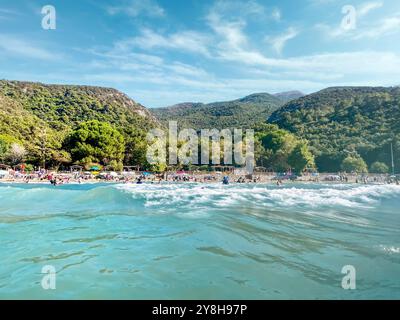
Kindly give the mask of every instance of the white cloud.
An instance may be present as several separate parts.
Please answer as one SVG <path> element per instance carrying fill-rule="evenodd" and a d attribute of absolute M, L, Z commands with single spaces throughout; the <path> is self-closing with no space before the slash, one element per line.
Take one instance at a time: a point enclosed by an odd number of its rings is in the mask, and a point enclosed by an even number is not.
<path fill-rule="evenodd" d="M 0 8 L 0 20 L 12 20 L 16 18 L 16 17 L 20 15 L 20 13 L 14 10 L 4 8 Z"/>
<path fill-rule="evenodd" d="M 281 20 L 281 12 L 278 8 L 274 8 L 272 11 L 272 14 L 271 15 L 274 20 L 279 21 Z"/>
<path fill-rule="evenodd" d="M 235 50 L 230 56 L 227 51 L 215 57 L 228 63 L 225 67 L 229 66 L 229 62 L 233 62 L 240 76 L 236 77 L 231 77 L 216 76 L 199 67 L 176 61 L 169 63 L 158 64 L 156 58 L 151 58 L 135 56 L 142 61 L 133 61 L 127 56 L 114 54 L 106 57 L 109 59 L 109 68 L 100 73 L 96 67 L 93 72 L 89 72 L 83 77 L 85 81 L 101 81 L 131 87 L 133 82 L 135 88 L 143 84 L 147 86 L 157 86 L 157 96 L 144 94 L 131 93 L 132 97 L 148 106 L 157 107 L 172 104 L 186 100 L 191 101 L 195 100 L 204 102 L 232 98 L 258 91 L 269 92 L 274 92 L 297 89 L 306 92 L 318 90 L 328 86 L 347 85 L 390 85 L 398 82 L 398 70 L 400 70 L 400 55 L 392 52 L 366 51 L 325 53 L 288 58 L 271 59 L 256 51 Z M 160 99 L 160 95 L 163 91 L 168 93 L 165 98 Z M 243 43 L 234 39 L 234 45 Z M 240 69 L 240 65 L 248 67 Z"/>
<path fill-rule="evenodd" d="M 260 53 L 250 48 L 248 39 L 244 31 L 247 22 L 242 18 L 230 19 L 224 18 L 224 13 L 220 13 L 220 6 L 214 6 L 210 11 L 206 18 L 208 24 L 215 33 L 217 40 L 217 44 L 215 50 L 216 51 L 214 57 L 221 60 L 241 62 L 242 63 L 251 65 L 256 64 L 266 64 L 266 58 Z"/>
<path fill-rule="evenodd" d="M 353 37 L 353 39 L 374 38 L 377 38 L 398 33 L 400 32 L 400 15 L 389 17 L 380 20 L 372 27 L 360 30 L 360 32 L 356 33 Z"/>
<path fill-rule="evenodd" d="M 333 38 L 343 37 L 352 40 L 358 40 L 368 38 L 378 38 L 386 36 L 395 34 L 400 32 L 400 15 L 398 12 L 397 14 L 376 20 L 372 20 L 374 23 L 367 25 L 360 25 L 359 23 L 357 28 L 352 30 L 346 30 L 340 27 L 334 27 L 322 24 L 316 25 L 316 28 L 322 31 L 326 35 Z"/>
<path fill-rule="evenodd" d="M 49 51 L 44 48 L 37 45 L 33 44 L 28 41 L 24 39 L 15 38 L 14 36 L 8 35 L 0 34 L 0 48 L 3 53 L 15 55 L 22 56 L 30 58 L 45 60 L 54 60 L 59 58 L 59 56 Z"/>
<path fill-rule="evenodd" d="M 173 73 L 185 76 L 199 78 L 205 78 L 203 79 L 209 78 L 210 75 L 203 69 L 179 62 L 175 62 L 175 63 L 166 66 L 167 70 L 171 70 Z"/>
<path fill-rule="evenodd" d="M 292 27 L 290 27 L 285 33 L 274 38 L 266 38 L 267 41 L 272 44 L 273 49 L 279 54 L 281 54 L 284 47 L 288 41 L 294 38 L 299 34 L 298 30 Z"/>
<path fill-rule="evenodd" d="M 361 3 L 356 9 L 357 19 L 357 27 L 354 29 L 348 29 L 342 28 L 339 24 L 336 26 L 332 26 L 324 24 L 317 24 L 315 27 L 320 30 L 326 35 L 333 38 L 337 38 L 341 37 L 356 40 L 366 38 L 376 38 L 400 31 L 399 24 L 400 15 L 397 14 L 379 19 L 361 19 L 363 18 L 372 11 L 383 7 L 384 3 L 383 1 L 372 1 L 368 2 Z"/>
<path fill-rule="evenodd" d="M 208 37 L 203 34 L 193 31 L 186 31 L 174 33 L 166 36 L 155 32 L 149 29 L 143 29 L 140 36 L 119 42 L 117 45 L 122 48 L 138 48 L 146 50 L 156 48 L 173 49 L 192 52 L 208 56 L 208 53 L 207 45 L 209 41 Z"/>
<path fill-rule="evenodd" d="M 312 5 L 324 5 L 328 4 L 333 3 L 338 0 L 308 0 L 308 2 Z"/>
<path fill-rule="evenodd" d="M 266 9 L 264 6 L 253 0 L 243 1 L 235 0 L 237 1 L 227 0 L 219 0 L 214 3 L 211 9 L 211 11 L 226 18 L 237 19 L 238 17 L 243 18 L 250 16 L 266 16 Z"/>
<path fill-rule="evenodd" d="M 357 9 L 357 16 L 360 17 L 367 15 L 370 11 L 380 8 L 384 5 L 383 1 L 376 1 L 374 2 L 367 2 L 360 5 Z"/>
<path fill-rule="evenodd" d="M 111 15 L 121 14 L 125 14 L 133 17 L 137 17 L 141 15 L 149 16 L 154 17 L 161 17 L 165 16 L 165 10 L 155 2 L 152 0 L 131 0 L 124 5 L 118 6 L 111 6 L 107 8 L 107 12 Z"/>

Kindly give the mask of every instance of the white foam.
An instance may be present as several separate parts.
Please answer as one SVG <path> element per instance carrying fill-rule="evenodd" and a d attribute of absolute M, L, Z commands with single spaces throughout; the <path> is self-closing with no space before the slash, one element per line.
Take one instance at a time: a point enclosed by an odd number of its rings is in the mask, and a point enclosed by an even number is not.
<path fill-rule="evenodd" d="M 380 248 L 385 252 L 387 252 L 391 254 L 395 253 L 396 254 L 400 253 L 400 247 L 388 246 L 380 245 Z"/>
<path fill-rule="evenodd" d="M 172 205 L 194 207 L 208 207 L 212 206 L 221 207 L 235 206 L 239 204 L 275 207 L 301 207 L 308 208 L 333 207 L 342 207 L 366 209 L 376 207 L 383 198 L 400 195 L 400 187 L 392 185 L 365 185 L 361 186 L 349 185 L 324 185 L 319 188 L 315 185 L 308 186 L 301 185 L 279 188 L 266 185 L 235 185 L 225 186 L 214 184 L 207 185 L 201 184 L 165 184 L 161 185 L 151 184 L 144 184 L 140 185 L 118 185 L 117 188 L 132 195 L 135 199 L 143 199 L 146 207 L 165 205 Z"/>

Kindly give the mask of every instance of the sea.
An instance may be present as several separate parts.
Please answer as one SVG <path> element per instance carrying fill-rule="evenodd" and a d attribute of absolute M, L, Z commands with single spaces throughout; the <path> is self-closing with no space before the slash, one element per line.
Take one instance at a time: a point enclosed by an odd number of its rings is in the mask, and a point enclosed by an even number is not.
<path fill-rule="evenodd" d="M 313 299 L 400 299 L 400 185 L 327 184 L 288 182 L 281 186 L 270 184 L 199 184 L 195 183 L 129 184 L 72 184 L 57 186 L 42 184 L 0 184 L 0 299 Z"/>

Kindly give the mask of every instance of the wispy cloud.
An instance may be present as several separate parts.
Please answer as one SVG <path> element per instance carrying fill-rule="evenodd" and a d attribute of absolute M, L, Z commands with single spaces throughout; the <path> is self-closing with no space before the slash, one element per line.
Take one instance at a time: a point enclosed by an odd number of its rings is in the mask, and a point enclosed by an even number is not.
<path fill-rule="evenodd" d="M 215 53 L 213 56 L 219 59 L 229 61 L 239 61 L 245 64 L 262 64 L 266 62 L 264 56 L 250 47 L 247 35 L 245 34 L 244 29 L 246 26 L 245 14 L 238 17 L 226 16 L 226 8 L 219 3 L 218 3 L 212 7 L 206 18 L 208 24 L 215 34 L 217 39 L 217 44 L 215 49 Z M 251 11 L 247 11 L 247 14 L 254 13 Z"/>
<path fill-rule="evenodd" d="M 0 48 L 3 53 L 8 54 L 22 56 L 29 58 L 44 60 L 55 60 L 59 58 L 59 56 L 44 48 L 38 45 L 32 43 L 24 39 L 17 38 L 13 36 L 4 34 L 0 34 Z"/>
<path fill-rule="evenodd" d="M 392 35 L 400 32 L 400 13 L 398 13 L 393 15 L 382 18 L 375 20 L 369 20 L 372 22 L 368 24 L 362 24 L 358 23 L 357 29 L 347 30 L 339 26 L 335 27 L 323 24 L 317 24 L 316 28 L 322 31 L 326 35 L 332 38 L 346 38 L 352 40 L 359 40 L 369 38 L 380 38 L 388 35 Z"/>
<path fill-rule="evenodd" d="M 184 31 L 166 35 L 159 34 L 150 29 L 142 29 L 139 36 L 121 41 L 116 44 L 119 48 L 123 49 L 138 48 L 147 50 L 157 48 L 181 50 L 187 52 L 192 52 L 208 56 L 208 53 L 207 45 L 209 41 L 208 37 L 201 33 L 193 31 Z"/>
<path fill-rule="evenodd" d="M 372 26 L 368 28 L 362 29 L 351 37 L 354 39 L 373 38 L 378 38 L 389 35 L 400 33 L 400 14 L 390 17 L 384 18 L 380 20 Z"/>
<path fill-rule="evenodd" d="M 298 30 L 292 27 L 290 27 L 285 33 L 273 38 L 266 37 L 266 41 L 272 44 L 273 49 L 279 54 L 281 54 L 284 47 L 288 41 L 294 38 L 299 34 Z"/>
<path fill-rule="evenodd" d="M 384 6 L 384 1 L 371 1 L 369 2 L 365 2 L 356 7 L 356 11 L 357 27 L 354 29 L 345 29 L 339 23 L 335 26 L 324 24 L 317 24 L 315 27 L 323 32 L 327 36 L 333 38 L 345 38 L 353 40 L 358 40 L 366 38 L 377 38 L 396 33 L 400 31 L 399 25 L 400 21 L 400 14 L 396 13 L 390 16 L 376 19 L 365 19 L 365 17 L 374 10 L 378 9 Z"/>
<path fill-rule="evenodd" d="M 338 0 L 308 0 L 308 2 L 312 5 L 324 5 L 328 4 L 333 3 Z"/>
<path fill-rule="evenodd" d="M 145 101 L 150 106 L 164 106 L 178 102 L 195 100 L 205 102 L 214 100 L 235 98 L 258 91 L 263 92 L 276 92 L 297 89 L 307 92 L 318 90 L 329 86 L 346 85 L 390 85 L 398 79 L 398 72 L 400 65 L 400 55 L 388 52 L 348 52 L 330 53 L 285 59 L 264 59 L 255 69 L 260 72 L 252 76 L 252 68 L 247 68 L 248 72 L 243 74 L 239 77 L 215 77 L 196 67 L 175 63 L 169 68 L 164 68 L 144 73 L 128 73 L 114 69 L 102 73 L 96 72 L 88 73 L 82 77 L 88 82 L 103 81 L 120 85 L 123 81 L 127 88 L 141 84 L 145 74 L 147 83 L 157 86 L 157 98 L 152 90 L 132 91 L 131 95 L 140 101 Z M 268 76 L 262 76 L 263 70 Z"/>
<path fill-rule="evenodd" d="M 17 11 L 11 9 L 1 8 L 0 9 L 0 20 L 11 20 L 15 18 L 15 17 L 20 15 L 21 14 Z"/>
<path fill-rule="evenodd" d="M 357 15 L 358 17 L 362 17 L 366 15 L 371 11 L 383 7 L 384 3 L 383 1 L 377 1 L 373 2 L 367 2 L 360 5 L 357 9 Z"/>
<path fill-rule="evenodd" d="M 276 8 L 275 7 L 272 11 L 271 15 L 274 20 L 276 21 L 280 21 L 282 16 L 280 9 Z"/>
<path fill-rule="evenodd" d="M 107 12 L 111 15 L 121 14 L 125 14 L 134 17 L 138 17 L 139 15 L 143 15 L 153 17 L 161 17 L 165 16 L 165 10 L 158 4 L 152 0 L 130 0 L 130 1 L 118 6 L 111 6 L 107 7 Z"/>
<path fill-rule="evenodd" d="M 211 11 L 219 14 L 225 16 L 225 18 L 230 18 L 237 19 L 238 16 L 242 17 L 242 18 L 250 16 L 266 16 L 267 12 L 266 8 L 255 0 L 240 1 L 238 0 L 218 0 L 220 1 L 215 1 L 211 9 Z"/>

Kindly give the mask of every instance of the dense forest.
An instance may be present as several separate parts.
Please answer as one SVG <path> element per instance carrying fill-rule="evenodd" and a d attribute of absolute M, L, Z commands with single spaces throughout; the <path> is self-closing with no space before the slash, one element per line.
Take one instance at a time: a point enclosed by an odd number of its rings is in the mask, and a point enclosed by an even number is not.
<path fill-rule="evenodd" d="M 300 138 L 305 139 L 309 142 L 310 148 L 316 158 L 316 164 L 320 171 L 340 171 L 344 160 L 350 161 L 363 160 L 368 167 L 376 170 L 380 167 L 379 171 L 387 171 L 387 167 L 391 167 L 391 144 L 392 142 L 395 155 L 395 167 L 400 168 L 400 88 L 396 87 L 389 88 L 377 87 L 332 87 L 290 102 L 272 114 L 269 119 L 269 123 L 276 124 L 281 128 L 288 130 Z"/>
<path fill-rule="evenodd" d="M 138 165 L 149 170 L 162 171 L 166 166 L 148 164 L 145 155 L 149 144 L 145 137 L 151 128 L 165 128 L 169 120 L 177 120 L 180 128 L 242 128 L 255 130 L 255 157 L 257 165 L 276 171 L 290 170 L 299 174 L 305 169 L 332 172 L 342 171 L 388 173 L 391 166 L 391 144 L 393 146 L 396 169 L 400 167 L 400 88 L 345 87 L 329 88 L 307 96 L 295 91 L 274 95 L 264 93 L 251 95 L 234 101 L 205 104 L 186 103 L 163 109 L 154 109 L 150 111 L 115 89 L 84 86 L 49 85 L 3 80 L 0 84 L 0 163 L 14 165 L 23 162 L 29 166 L 58 168 L 76 164 L 88 167 L 95 165 L 108 167 L 119 171 L 123 165 Z"/>
<path fill-rule="evenodd" d="M 25 160 L 37 166 L 47 162 L 49 166 L 57 166 L 70 163 L 80 163 L 99 162 L 105 165 L 118 163 L 119 168 L 123 161 L 127 164 L 137 165 L 139 160 L 136 155 L 144 153 L 146 148 L 145 138 L 148 130 L 159 123 L 148 110 L 122 93 L 114 89 L 84 86 L 44 85 L 45 84 L 2 80 L 0 84 L 0 162 L 7 160 L 7 150 L 17 143 L 24 151 L 20 148 L 15 149 L 9 161 L 11 164 Z M 82 133 L 82 125 L 85 121 L 91 123 L 87 127 L 96 128 L 98 135 L 104 135 L 114 130 L 121 134 L 123 147 L 117 148 L 123 151 L 123 156 L 99 158 L 77 151 L 78 146 L 83 149 L 89 145 L 76 140 L 77 135 L 75 131 Z M 94 126 L 93 121 L 104 125 Z M 113 132 L 109 138 L 115 137 Z"/>
<path fill-rule="evenodd" d="M 265 120 L 286 101 L 287 96 L 283 94 L 281 98 L 265 93 L 257 93 L 234 101 L 218 102 L 208 104 L 196 103 L 184 103 L 165 108 L 151 109 L 153 113 L 163 124 L 167 124 L 170 120 L 178 121 L 178 125 L 182 128 L 191 128 L 198 130 L 205 128 L 214 128 L 218 129 L 231 128 L 253 128 L 255 121 L 261 121 Z"/>

